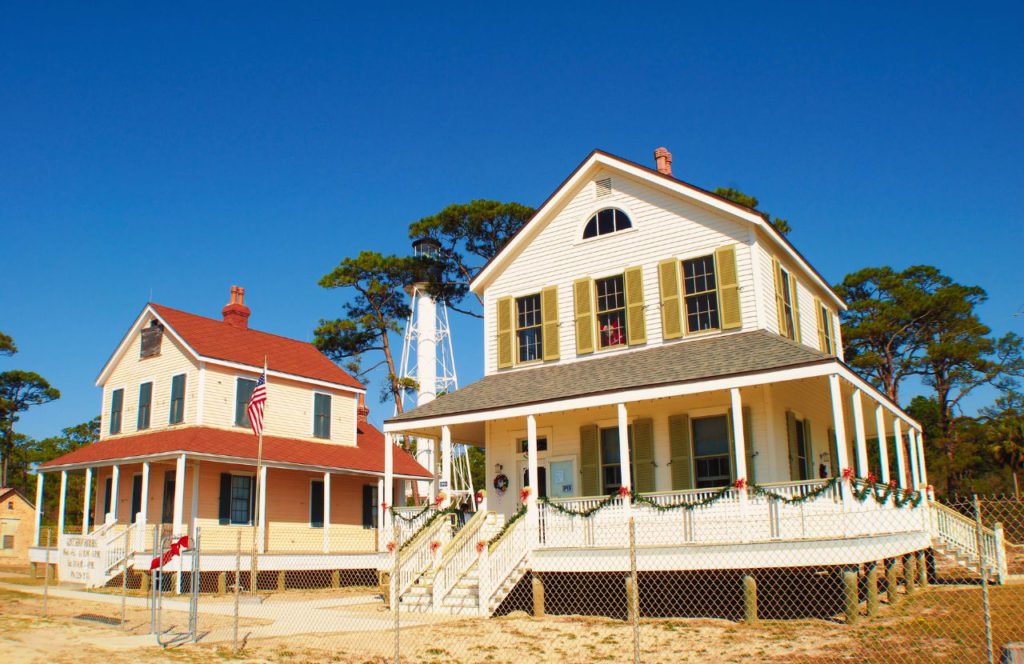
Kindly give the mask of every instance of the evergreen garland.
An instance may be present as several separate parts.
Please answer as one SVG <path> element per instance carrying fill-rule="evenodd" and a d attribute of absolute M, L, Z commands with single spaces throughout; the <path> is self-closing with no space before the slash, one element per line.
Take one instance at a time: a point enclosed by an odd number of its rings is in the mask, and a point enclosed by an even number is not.
<path fill-rule="evenodd" d="M 830 479 L 825 483 L 803 495 L 791 496 L 780 494 L 757 485 L 752 485 L 751 490 L 754 495 L 761 495 L 776 501 L 791 505 L 800 504 L 824 494 L 828 490 L 835 487 L 841 481 L 840 478 L 835 477 Z"/>
<path fill-rule="evenodd" d="M 433 507 L 433 505 L 428 503 L 422 509 L 411 516 L 406 516 L 400 512 L 399 512 L 392 506 L 388 508 L 392 515 L 408 523 L 413 521 L 420 517 Z"/>
<path fill-rule="evenodd" d="M 631 494 L 634 503 L 646 505 L 660 512 L 664 512 L 679 509 L 690 511 L 696 508 L 706 506 L 714 503 L 723 498 L 733 487 L 727 486 L 704 498 L 698 501 L 689 501 L 681 500 L 669 504 L 663 505 L 656 502 L 650 498 L 638 493 L 634 490 Z"/>
<path fill-rule="evenodd" d="M 455 514 L 459 513 L 459 509 L 454 507 L 450 507 L 443 510 L 439 510 L 429 517 L 420 528 L 419 528 L 406 539 L 399 548 L 399 551 L 403 550 L 412 542 L 416 539 L 419 534 L 423 532 L 433 524 L 437 519 L 449 514 Z"/>
<path fill-rule="evenodd" d="M 525 502 L 505 523 L 503 526 L 488 542 L 489 551 L 493 549 L 493 548 L 505 533 L 510 529 L 512 525 L 526 514 L 527 508 Z"/>

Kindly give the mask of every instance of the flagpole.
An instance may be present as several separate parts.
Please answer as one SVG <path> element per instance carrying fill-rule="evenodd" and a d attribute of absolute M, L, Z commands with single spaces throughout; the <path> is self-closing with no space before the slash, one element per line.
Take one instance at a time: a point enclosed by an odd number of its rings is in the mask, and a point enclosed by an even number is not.
<path fill-rule="evenodd" d="M 257 516 L 253 521 L 250 582 L 250 593 L 255 595 L 257 591 L 258 579 L 258 554 L 257 535 L 261 525 L 265 523 L 263 512 L 262 492 L 264 488 L 261 481 L 262 471 L 263 426 L 259 426 L 258 443 L 257 467 L 255 484 L 256 490 L 256 508 L 253 513 Z M 263 376 L 266 377 L 267 371 L 267 358 L 265 354 Z M 264 537 L 263 533 L 259 533 L 260 538 Z"/>

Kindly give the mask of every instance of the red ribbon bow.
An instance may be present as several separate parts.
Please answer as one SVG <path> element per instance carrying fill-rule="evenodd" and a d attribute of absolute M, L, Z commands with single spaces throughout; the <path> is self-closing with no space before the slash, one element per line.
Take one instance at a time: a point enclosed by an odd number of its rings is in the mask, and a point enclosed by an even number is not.
<path fill-rule="evenodd" d="M 737 489 L 742 489 L 746 488 L 747 484 L 746 479 L 741 477 L 737 479 L 734 483 L 734 487 Z"/>
<path fill-rule="evenodd" d="M 842 479 L 846 480 L 850 480 L 854 478 L 854 470 L 848 466 L 847 468 L 843 469 L 842 474 Z"/>
<path fill-rule="evenodd" d="M 189 542 L 187 534 L 170 543 L 169 549 L 160 556 L 153 558 L 151 562 L 150 571 L 163 567 L 175 557 L 179 555 L 182 550 L 187 550 Z"/>

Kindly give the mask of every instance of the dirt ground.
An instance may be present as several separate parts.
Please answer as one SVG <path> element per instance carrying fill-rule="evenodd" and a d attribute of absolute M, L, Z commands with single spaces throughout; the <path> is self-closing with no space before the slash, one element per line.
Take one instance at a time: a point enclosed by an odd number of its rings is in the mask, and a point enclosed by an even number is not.
<path fill-rule="evenodd" d="M 881 617 L 849 626 L 839 619 L 767 621 L 754 625 L 709 619 L 644 619 L 640 626 L 641 660 L 645 662 L 788 662 L 875 661 L 880 662 L 983 661 L 984 636 L 979 588 L 937 586 L 909 597 L 892 608 L 883 602 Z M 50 598 L 48 618 L 42 619 L 40 597 L 0 589 L 0 662 L 22 662 L 118 664 L 142 660 L 160 662 L 203 662 L 221 659 L 248 662 L 383 662 L 394 651 L 392 631 L 286 637 L 248 642 L 238 656 L 222 644 L 191 645 L 163 651 L 140 643 L 128 649 L 108 650 L 96 642 L 126 634 L 144 634 L 148 629 L 148 610 L 128 609 L 126 630 L 88 618 L 89 614 L 110 617 L 119 616 L 120 606 Z M 621 621 L 602 618 L 552 617 L 537 619 L 518 614 L 489 620 L 465 619 L 402 629 L 400 639 L 404 662 L 563 662 L 632 661 L 632 627 Z M 995 644 L 1024 639 L 1024 585 L 991 588 Z M 169 611 L 164 614 L 164 625 L 183 625 L 186 615 Z M 225 625 L 226 617 L 202 616 L 204 629 Z"/>

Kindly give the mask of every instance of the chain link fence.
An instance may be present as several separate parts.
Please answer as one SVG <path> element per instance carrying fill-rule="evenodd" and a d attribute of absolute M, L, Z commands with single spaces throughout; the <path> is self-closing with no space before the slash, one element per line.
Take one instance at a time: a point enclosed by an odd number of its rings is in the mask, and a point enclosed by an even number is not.
<path fill-rule="evenodd" d="M 326 546 L 322 531 L 295 529 L 286 554 L 253 544 L 252 529 L 239 529 L 228 541 L 194 536 L 190 547 L 165 558 L 163 574 L 151 573 L 138 553 L 102 587 L 86 589 L 44 579 L 42 565 L 16 601 L 57 628 L 83 621 L 129 639 L 151 634 L 154 644 L 194 650 L 199 657 L 218 656 L 274 661 L 408 662 L 687 662 L 722 661 L 849 662 L 1010 662 L 1024 656 L 1024 504 L 1015 498 L 969 496 L 935 502 L 885 486 L 825 481 L 795 487 L 746 487 L 594 499 L 539 500 L 536 510 L 521 509 L 511 516 L 433 509 L 393 511 L 394 529 L 376 533 L 378 552 Z M 158 527 L 159 551 L 167 555 L 176 539 Z"/>

